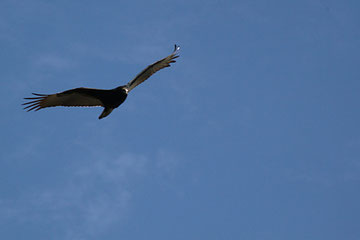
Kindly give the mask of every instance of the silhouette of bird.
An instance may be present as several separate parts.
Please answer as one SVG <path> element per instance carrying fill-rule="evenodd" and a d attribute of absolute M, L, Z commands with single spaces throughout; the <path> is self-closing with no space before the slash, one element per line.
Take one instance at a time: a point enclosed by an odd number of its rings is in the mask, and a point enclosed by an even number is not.
<path fill-rule="evenodd" d="M 45 94 L 31 93 L 37 97 L 23 98 L 29 101 L 22 104 L 27 111 L 33 110 L 37 111 L 44 108 L 60 106 L 73 107 L 85 107 L 100 106 L 105 108 L 99 117 L 99 120 L 109 115 L 113 110 L 121 105 L 125 100 L 130 91 L 146 80 L 152 75 L 163 68 L 170 67 L 170 63 L 174 63 L 176 58 L 179 57 L 178 52 L 180 47 L 176 45 L 174 51 L 168 56 L 150 65 L 141 72 L 132 80 L 125 85 L 117 87 L 113 89 L 106 90 L 102 89 L 84 88 L 84 87 L 72 89 L 63 92 L 47 95 Z"/>

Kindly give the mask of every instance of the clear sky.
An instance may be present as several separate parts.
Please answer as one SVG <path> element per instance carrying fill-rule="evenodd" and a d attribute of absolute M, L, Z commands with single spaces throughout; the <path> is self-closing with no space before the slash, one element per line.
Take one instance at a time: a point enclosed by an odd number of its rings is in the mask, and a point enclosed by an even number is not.
<path fill-rule="evenodd" d="M 270 0 L 222 1 L 218 0 L 146 1 L 0 0 L 0 101 L 2 113 L 0 120 L 0 238 L 8 240 L 69 239 L 80 240 L 90 239 L 223 240 L 319 240 L 356 240 L 360 239 L 360 28 L 360 2 L 356 0 Z M 33 93 L 54 93 L 77 87 L 110 88 L 125 84 L 146 66 L 171 53 L 174 43 L 181 45 L 180 57 L 172 67 L 161 70 L 131 92 L 125 103 L 106 118 L 98 120 L 102 108 L 52 108 L 29 113 L 22 110 L 23 97 L 29 97 Z"/>

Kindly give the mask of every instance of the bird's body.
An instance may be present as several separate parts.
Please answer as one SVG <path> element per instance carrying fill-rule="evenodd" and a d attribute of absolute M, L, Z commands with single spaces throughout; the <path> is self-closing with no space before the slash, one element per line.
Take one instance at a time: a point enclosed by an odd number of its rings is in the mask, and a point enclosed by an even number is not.
<path fill-rule="evenodd" d="M 30 101 L 23 104 L 28 111 L 34 110 L 37 111 L 43 108 L 59 106 L 65 106 L 69 107 L 74 106 L 85 106 L 89 107 L 94 106 L 101 106 L 105 108 L 99 117 L 99 119 L 103 118 L 110 114 L 112 110 L 120 106 L 125 100 L 129 92 L 138 85 L 143 82 L 156 72 L 163 68 L 170 66 L 170 63 L 175 63 L 174 59 L 178 57 L 177 53 L 179 49 L 179 47 L 175 45 L 175 49 L 173 53 L 149 66 L 140 73 L 131 81 L 128 84 L 107 90 L 102 89 L 84 88 L 77 88 L 54 94 L 49 95 L 33 93 L 36 97 L 28 98 L 24 98 Z"/>

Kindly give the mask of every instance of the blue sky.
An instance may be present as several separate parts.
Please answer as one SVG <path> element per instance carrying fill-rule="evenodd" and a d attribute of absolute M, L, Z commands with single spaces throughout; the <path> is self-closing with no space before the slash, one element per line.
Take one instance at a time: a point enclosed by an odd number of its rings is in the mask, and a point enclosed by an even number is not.
<path fill-rule="evenodd" d="M 359 68 L 360 44 L 360 5 L 359 1 L 312 0 L 290 1 L 280 0 L 208 1 L 49 1 L 1 0 L 0 5 L 0 89 L 2 116 L 0 120 L 1 131 L 0 172 L 0 235 L 2 239 L 129 239 L 242 239 L 251 240 L 308 239 L 341 239 L 354 240 L 360 238 L 360 127 L 360 72 Z M 22 110 L 21 102 L 33 92 L 54 93 L 77 87 L 112 88 L 126 83 L 145 67 L 170 53 L 175 43 L 181 45 L 180 58 L 172 67 L 162 70 L 131 92 L 126 101 L 107 118 L 98 120 L 101 108 L 54 108 L 28 113 Z"/>

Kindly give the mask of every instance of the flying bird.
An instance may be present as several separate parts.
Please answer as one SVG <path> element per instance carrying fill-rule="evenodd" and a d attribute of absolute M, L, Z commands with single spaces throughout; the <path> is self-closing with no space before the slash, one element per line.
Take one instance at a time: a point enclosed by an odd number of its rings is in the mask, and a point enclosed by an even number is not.
<path fill-rule="evenodd" d="M 24 109 L 37 111 L 44 108 L 60 106 L 73 107 L 91 107 L 100 106 L 104 108 L 99 118 L 99 120 L 109 115 L 113 110 L 121 105 L 125 100 L 130 91 L 146 80 L 152 75 L 163 68 L 170 67 L 170 64 L 177 61 L 173 60 L 179 57 L 178 52 L 180 47 L 176 45 L 174 51 L 168 56 L 150 65 L 141 72 L 132 80 L 125 85 L 108 90 L 102 89 L 84 88 L 84 87 L 72 89 L 62 92 L 48 95 L 44 94 L 32 93 L 36 97 L 23 98 L 30 101 L 21 104 L 25 105 Z"/>

